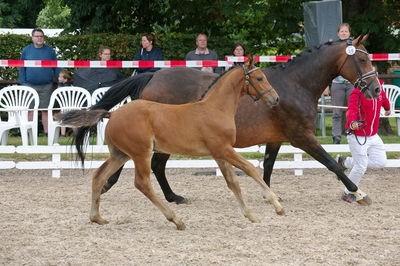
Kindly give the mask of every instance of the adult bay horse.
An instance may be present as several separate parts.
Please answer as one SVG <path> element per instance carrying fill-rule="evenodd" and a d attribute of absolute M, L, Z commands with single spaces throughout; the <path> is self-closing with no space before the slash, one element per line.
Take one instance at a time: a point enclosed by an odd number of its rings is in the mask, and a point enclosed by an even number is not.
<path fill-rule="evenodd" d="M 235 121 L 236 120 L 237 133 L 235 147 L 244 147 L 267 143 L 264 162 L 264 181 L 270 186 L 270 179 L 275 161 L 282 142 L 289 142 L 294 146 L 305 151 L 337 175 L 349 191 L 356 192 L 358 188 L 351 182 L 338 164 L 320 145 L 315 135 L 315 121 L 317 114 L 317 104 L 321 94 L 335 76 L 341 75 L 353 83 L 355 87 L 361 87 L 368 97 L 374 98 L 379 95 L 380 89 L 367 52 L 362 44 L 368 36 L 360 36 L 353 41 L 349 40 L 331 42 L 303 51 L 289 62 L 268 68 L 264 72 L 273 86 L 278 92 L 280 96 L 280 105 L 273 108 L 266 105 L 257 105 L 248 97 L 241 97 Z M 196 101 L 217 75 L 193 70 L 186 68 L 174 68 L 161 70 L 155 73 L 147 73 L 130 78 L 112 87 L 97 104 L 90 109 L 104 109 L 108 110 L 128 95 L 138 98 L 172 104 L 179 104 Z M 152 160 L 152 168 L 167 200 L 171 202 L 181 203 L 186 200 L 172 191 L 165 176 L 165 167 L 169 154 L 154 153 Z M 116 173 L 112 174 L 104 187 L 103 192 L 108 190 L 117 182 L 122 166 Z M 357 193 L 357 201 L 361 204 L 369 204 L 370 200 L 364 193 Z"/>
<path fill-rule="evenodd" d="M 260 98 L 273 106 L 277 104 L 279 97 L 268 82 L 266 77 L 260 69 L 254 67 L 250 58 L 245 66 L 232 69 L 217 79 L 207 92 L 202 100 L 198 102 L 179 105 L 171 105 L 143 100 L 133 101 L 110 113 L 106 110 L 79 110 L 71 111 L 62 115 L 62 124 L 80 127 L 80 131 L 74 140 L 82 161 L 84 160 L 82 148 L 84 144 L 85 136 L 91 126 L 96 124 L 102 117 L 110 117 L 105 133 L 110 153 L 109 158 L 93 173 L 92 188 L 92 202 L 90 214 L 90 221 L 101 224 L 108 223 L 100 216 L 99 209 L 101 192 L 110 175 L 116 171 L 131 158 L 135 164 L 135 185 L 155 206 L 159 208 L 167 219 L 175 224 L 178 230 L 183 230 L 185 225 L 175 214 L 170 207 L 161 201 L 154 192 L 150 183 L 151 165 L 151 158 L 153 151 L 176 154 L 201 156 L 210 155 L 216 160 L 224 176 L 228 186 L 232 191 L 238 201 L 244 216 L 254 223 L 260 221 L 246 205 L 242 197 L 238 181 L 235 176 L 232 165 L 241 169 L 250 176 L 263 188 L 265 196 L 274 207 L 277 214 L 283 214 L 283 209 L 276 196 L 265 183 L 255 167 L 232 148 L 236 138 L 235 116 L 240 96 L 247 94 Z M 262 105 L 266 103 L 255 103 Z"/>

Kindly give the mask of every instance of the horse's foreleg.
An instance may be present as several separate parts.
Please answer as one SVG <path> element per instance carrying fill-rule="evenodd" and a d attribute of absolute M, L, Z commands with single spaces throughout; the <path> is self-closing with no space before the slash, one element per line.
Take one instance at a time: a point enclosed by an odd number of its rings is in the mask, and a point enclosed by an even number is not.
<path fill-rule="evenodd" d="M 109 177 L 107 181 L 103 187 L 101 194 L 102 192 L 102 194 L 107 192 L 118 180 L 120 175 L 123 168 L 123 166 L 121 166 L 116 172 Z"/>
<path fill-rule="evenodd" d="M 122 161 L 109 157 L 94 173 L 92 179 L 92 198 L 90 214 L 90 221 L 100 224 L 105 224 L 109 222 L 100 217 L 99 211 L 100 203 L 100 197 L 104 186 L 107 180 L 107 178 L 126 162 L 126 160 L 121 162 Z"/>
<path fill-rule="evenodd" d="M 260 222 L 260 220 L 246 205 L 243 199 L 241 192 L 240 185 L 232 167 L 230 164 L 222 160 L 216 160 L 217 163 L 226 181 L 228 187 L 234 194 L 236 198 L 239 203 L 241 209 L 244 216 L 250 220 L 252 222 Z"/>
<path fill-rule="evenodd" d="M 264 170 L 263 178 L 265 183 L 270 187 L 271 187 L 270 182 L 274 164 L 276 160 L 277 156 L 278 153 L 281 146 L 281 143 L 267 143 L 265 151 L 265 155 L 263 164 Z"/>
<path fill-rule="evenodd" d="M 233 148 L 228 150 L 224 154 L 224 160 L 225 160 L 236 167 L 244 171 L 248 175 L 254 179 L 263 189 L 266 194 L 265 196 L 268 200 L 274 207 L 277 214 L 282 215 L 284 214 L 284 210 L 280 203 L 279 204 L 278 198 L 275 194 L 266 184 L 263 180 L 259 172 L 256 167 L 255 167 L 245 159 L 241 156 Z"/>
<path fill-rule="evenodd" d="M 296 143 L 292 142 L 293 146 L 300 148 L 306 152 L 322 164 L 326 166 L 330 171 L 334 172 L 341 181 L 350 192 L 354 192 L 357 198 L 357 202 L 362 205 L 369 205 L 371 202 L 370 198 L 355 185 L 347 176 L 344 172 L 342 168 L 336 161 L 336 160 L 329 155 L 316 140 L 309 139 L 308 141 L 304 141 L 304 138 L 302 142 Z M 303 144 L 307 143 L 307 145 Z"/>
<path fill-rule="evenodd" d="M 151 163 L 151 167 L 153 171 L 162 190 L 165 197 L 168 202 L 175 202 L 176 204 L 187 203 L 187 200 L 183 197 L 174 193 L 171 188 L 169 184 L 165 174 L 165 170 L 166 164 L 170 156 L 169 154 L 158 153 L 154 153 L 152 159 Z"/>
<path fill-rule="evenodd" d="M 334 172 L 346 187 L 349 191 L 354 192 L 358 189 L 356 185 L 347 177 L 342 168 L 336 161 L 335 159 L 330 156 L 316 140 L 314 141 L 310 140 L 304 141 L 304 139 L 301 141 L 303 142 L 295 143 L 292 142 L 292 145 L 301 149 L 305 151 L 319 162 L 326 166 L 330 171 Z"/>
<path fill-rule="evenodd" d="M 150 154 L 148 158 L 134 158 L 135 166 L 135 176 L 134 181 L 135 187 L 143 193 L 164 215 L 168 221 L 173 222 L 176 226 L 178 230 L 185 230 L 185 224 L 181 220 L 177 218 L 174 212 L 169 208 L 167 204 L 163 203 L 157 195 L 155 194 L 150 181 Z"/>

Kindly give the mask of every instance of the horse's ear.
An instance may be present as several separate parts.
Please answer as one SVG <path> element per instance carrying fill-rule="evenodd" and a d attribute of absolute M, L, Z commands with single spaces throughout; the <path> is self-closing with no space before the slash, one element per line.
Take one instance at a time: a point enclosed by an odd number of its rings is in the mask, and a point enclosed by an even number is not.
<path fill-rule="evenodd" d="M 249 70 L 253 68 L 255 61 L 255 56 L 251 55 L 250 55 L 245 63 L 245 66 L 247 70 Z"/>
<path fill-rule="evenodd" d="M 366 35 L 362 34 L 361 35 L 357 37 L 357 38 L 353 40 L 353 45 L 357 46 L 363 43 L 367 40 L 369 35 L 367 33 Z"/>

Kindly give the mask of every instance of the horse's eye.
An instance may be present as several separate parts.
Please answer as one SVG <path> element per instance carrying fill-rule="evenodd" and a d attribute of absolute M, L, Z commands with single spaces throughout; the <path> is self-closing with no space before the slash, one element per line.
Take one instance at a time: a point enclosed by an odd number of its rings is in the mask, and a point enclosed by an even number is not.
<path fill-rule="evenodd" d="M 364 58 L 361 58 L 359 59 L 360 63 L 365 63 L 368 61 Z"/>
<path fill-rule="evenodd" d="M 261 82 L 263 79 L 262 77 L 258 77 L 257 80 L 257 81 Z"/>

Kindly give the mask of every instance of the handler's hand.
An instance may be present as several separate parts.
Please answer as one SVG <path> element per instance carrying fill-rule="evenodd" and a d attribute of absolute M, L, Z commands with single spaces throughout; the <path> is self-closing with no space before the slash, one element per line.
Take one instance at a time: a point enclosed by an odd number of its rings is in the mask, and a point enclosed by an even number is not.
<path fill-rule="evenodd" d="M 354 121 L 350 124 L 350 128 L 353 130 L 359 129 L 358 128 L 358 121 Z"/>
<path fill-rule="evenodd" d="M 389 116 L 391 114 L 391 110 L 386 111 L 386 109 L 384 115 L 387 116 Z"/>

